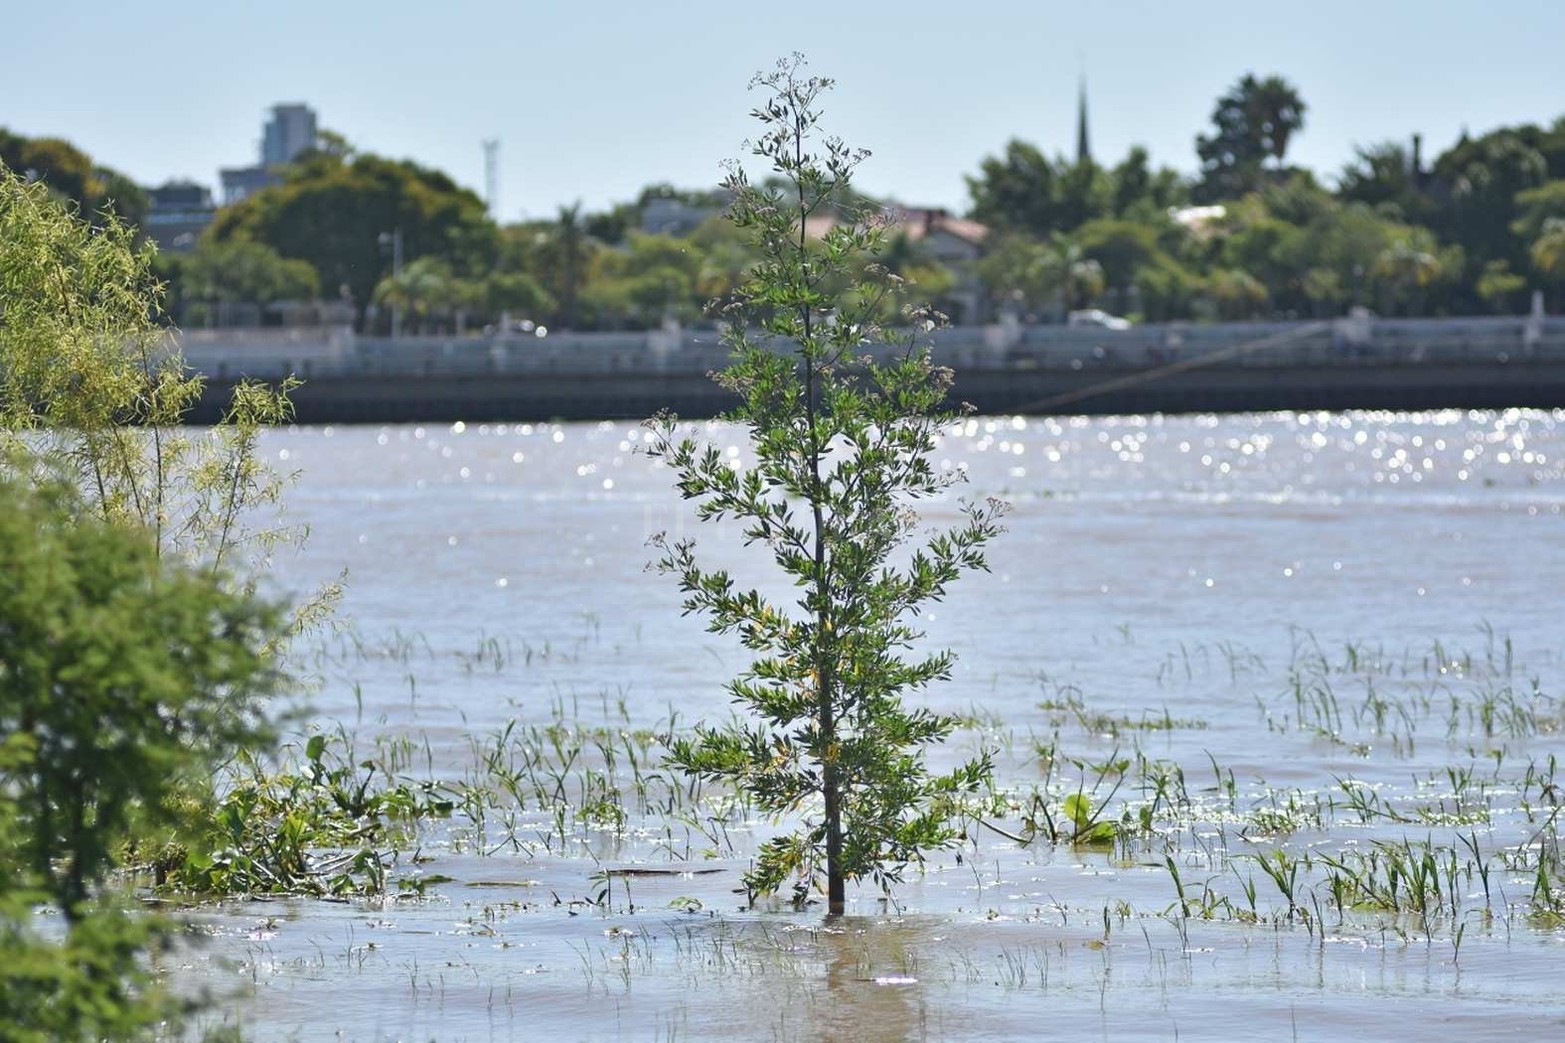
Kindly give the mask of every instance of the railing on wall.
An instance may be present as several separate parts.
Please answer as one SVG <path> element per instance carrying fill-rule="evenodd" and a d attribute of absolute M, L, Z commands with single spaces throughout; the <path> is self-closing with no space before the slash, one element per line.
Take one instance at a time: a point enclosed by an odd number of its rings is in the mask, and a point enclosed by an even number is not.
<path fill-rule="evenodd" d="M 957 371 L 953 397 L 988 413 L 1205 412 L 1283 409 L 1565 408 L 1565 318 L 1383 320 L 1359 318 L 1293 323 L 1172 324 L 1123 330 L 1009 325 L 947 329 L 930 334 L 936 361 Z M 359 337 L 344 328 L 291 336 L 281 331 L 202 331 L 183 339 L 186 362 L 211 379 L 192 422 L 210 422 L 220 415 L 227 384 L 242 377 L 274 381 L 295 374 L 306 381 L 293 397 L 302 423 L 377 423 L 438 420 L 642 417 L 667 408 L 686 416 L 712 416 L 732 407 L 732 399 L 706 376 L 726 364 L 728 353 L 717 331 L 711 329 L 499 337 Z"/>
<path fill-rule="evenodd" d="M 1138 371 L 1194 361 L 1222 368 L 1329 368 L 1565 362 L 1565 317 L 1397 320 L 1358 318 L 1315 323 L 1160 324 L 1121 330 L 1051 326 L 956 327 L 929 335 L 937 359 L 962 371 Z M 209 377 L 274 379 L 292 374 L 315 380 L 366 377 L 450 378 L 534 374 L 699 376 L 724 365 L 728 356 L 718 331 L 710 329 L 615 333 L 555 333 L 547 336 L 363 338 L 344 326 L 303 330 L 200 330 L 183 333 L 178 340 L 188 365 Z"/>

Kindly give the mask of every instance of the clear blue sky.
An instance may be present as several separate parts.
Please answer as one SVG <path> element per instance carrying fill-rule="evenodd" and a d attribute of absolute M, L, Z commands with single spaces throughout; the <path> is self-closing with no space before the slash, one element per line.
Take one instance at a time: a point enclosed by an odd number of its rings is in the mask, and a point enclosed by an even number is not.
<path fill-rule="evenodd" d="M 1289 158 L 1330 177 L 1351 158 L 1355 146 L 1422 131 L 1431 157 L 1468 128 L 1477 133 L 1502 123 L 1550 121 L 1565 111 L 1565 0 L 1353 0 L 1284 4 L 1198 0 L 899 2 L 758 3 L 507 0 L 253 2 L 80 0 L 11 5 L 0 32 L 0 125 L 28 135 L 61 135 L 147 184 L 179 176 L 215 185 L 217 167 L 254 162 L 264 111 L 276 101 L 305 101 L 358 148 L 429 163 L 482 192 L 482 138 L 501 139 L 501 217 L 544 216 L 579 198 L 591 210 L 634 197 L 645 183 L 709 186 L 750 131 L 748 77 L 790 50 L 803 51 L 814 70 L 839 81 L 828 105 L 827 128 L 875 153 L 859 175 L 862 189 L 919 205 L 968 206 L 964 176 L 1015 136 L 1060 153 L 1073 149 L 1077 74 L 1088 76 L 1093 150 L 1099 161 L 1116 161 L 1133 143 L 1145 144 L 1158 164 L 1194 169 L 1193 137 L 1207 128 L 1214 100 L 1246 71 L 1280 74 L 1296 85 L 1310 107 Z"/>

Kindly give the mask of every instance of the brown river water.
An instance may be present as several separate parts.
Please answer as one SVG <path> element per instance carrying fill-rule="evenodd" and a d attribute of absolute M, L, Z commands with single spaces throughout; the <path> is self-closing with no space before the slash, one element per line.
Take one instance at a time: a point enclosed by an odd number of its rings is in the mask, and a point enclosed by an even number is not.
<path fill-rule="evenodd" d="M 432 825 L 388 872 L 394 895 L 383 900 L 235 902 L 195 912 L 207 940 L 170 965 L 177 981 L 216 998 L 206 1024 L 236 1024 L 253 1040 L 1485 1039 L 1565 1036 L 1565 926 L 1554 780 L 1564 696 L 1565 413 L 1523 412 L 972 419 L 943 440 L 941 464 L 970 473 L 958 495 L 1003 497 L 1013 505 L 986 574 L 966 576 L 925 620 L 930 642 L 959 653 L 955 677 L 924 698 L 968 722 L 934 764 L 984 746 L 996 751 L 996 786 L 1008 803 L 958 851 L 937 852 L 884 902 L 874 889 L 851 892 L 847 918 L 772 904 L 749 910 L 734 890 L 766 823 L 731 807 L 652 808 L 631 798 L 633 772 L 657 773 L 655 740 L 636 770 L 602 751 L 732 711 L 721 684 L 744 666 L 742 648 L 682 614 L 674 582 L 646 570 L 652 532 L 694 535 L 710 560 L 786 600 L 790 591 L 724 526 L 698 526 L 629 423 L 303 428 L 267 434 L 262 448 L 283 470 L 299 470 L 290 515 L 312 529 L 306 551 L 278 561 L 282 586 L 296 592 L 348 570 L 339 631 L 304 642 L 298 668 L 315 681 L 297 730 L 344 728 L 360 749 L 401 748 L 409 777 L 480 780 L 479 749 L 566 733 L 593 738 L 562 773 L 566 810 L 524 800 Z M 1085 845 L 1027 835 L 1029 818 L 1079 792 L 1119 838 Z M 732 427 L 699 426 L 742 467 L 747 451 Z M 582 814 L 587 787 L 616 796 L 619 813 Z M 924 510 L 930 525 L 953 517 L 949 501 Z"/>

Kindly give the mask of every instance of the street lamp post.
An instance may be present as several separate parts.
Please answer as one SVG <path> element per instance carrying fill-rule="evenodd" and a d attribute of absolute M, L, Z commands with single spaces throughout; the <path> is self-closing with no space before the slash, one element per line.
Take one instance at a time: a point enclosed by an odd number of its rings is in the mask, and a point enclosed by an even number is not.
<path fill-rule="evenodd" d="M 398 282 L 401 273 L 403 253 L 403 236 L 401 228 L 397 227 L 391 233 L 381 233 L 378 240 L 382 246 L 391 245 L 393 269 L 392 275 L 394 284 Z M 400 291 L 400 286 L 395 286 L 395 291 L 392 296 L 391 334 L 393 338 L 400 337 L 400 308 L 397 295 Z"/>

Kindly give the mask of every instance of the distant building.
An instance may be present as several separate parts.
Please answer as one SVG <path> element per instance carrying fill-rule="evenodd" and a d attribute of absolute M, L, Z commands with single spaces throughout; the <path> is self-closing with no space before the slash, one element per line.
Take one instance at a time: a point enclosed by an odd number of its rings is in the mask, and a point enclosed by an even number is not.
<path fill-rule="evenodd" d="M 893 204 L 883 214 L 890 233 L 905 235 L 908 242 L 915 245 L 920 256 L 946 267 L 953 276 L 954 283 L 936 304 L 958 325 L 978 322 L 983 314 L 983 289 L 977 277 L 976 262 L 982 257 L 990 229 L 980 222 L 955 216 L 944 208 L 911 208 Z M 809 238 L 819 240 L 839 222 L 837 216 L 830 213 L 815 213 L 805 218 L 804 231 Z"/>
<path fill-rule="evenodd" d="M 923 252 L 932 259 L 946 265 L 974 262 L 982 255 L 984 243 L 988 236 L 988 226 L 976 221 L 951 215 L 947 210 L 939 208 L 896 208 L 890 211 L 894 227 L 905 233 L 910 241 L 921 244 Z"/>
<path fill-rule="evenodd" d="M 731 201 L 731 195 L 722 189 L 697 195 L 682 195 L 670 192 L 665 194 L 649 192 L 644 194 L 641 203 L 641 231 L 648 234 L 659 234 L 680 237 L 688 236 L 706 220 L 723 212 Z"/>
<path fill-rule="evenodd" d="M 212 221 L 216 211 L 211 191 L 204 186 L 189 181 L 171 181 L 162 186 L 148 190 L 149 206 L 142 230 L 163 252 L 181 252 L 193 249 L 205 229 Z"/>
<path fill-rule="evenodd" d="M 224 206 L 235 204 L 266 187 L 281 183 L 281 177 L 261 165 L 236 168 L 225 168 L 220 171 Z"/>
<path fill-rule="evenodd" d="M 954 278 L 953 284 L 938 304 L 957 325 L 978 322 L 983 314 L 984 292 L 977 275 L 976 263 L 983 254 L 989 230 L 985 224 L 969 219 L 955 216 L 942 208 L 893 208 L 890 213 L 893 226 L 907 236 L 923 255 L 947 268 Z"/>
<path fill-rule="evenodd" d="M 1227 208 L 1220 204 L 1199 206 L 1171 207 L 1168 212 L 1170 219 L 1198 241 L 1208 241 L 1221 229 L 1222 223 L 1227 215 Z"/>
<path fill-rule="evenodd" d="M 307 105 L 295 103 L 273 105 L 270 120 L 263 124 L 258 165 L 223 169 L 220 173 L 223 189 L 223 205 L 232 205 L 265 187 L 281 183 L 282 177 L 277 168 L 292 162 L 304 151 L 315 146 L 318 132 L 316 113 Z"/>
<path fill-rule="evenodd" d="M 293 162 L 300 153 L 315 146 L 317 139 L 317 116 L 307 104 L 276 104 L 272 109 L 272 118 L 264 125 L 261 146 L 261 165 L 269 167 Z"/>

